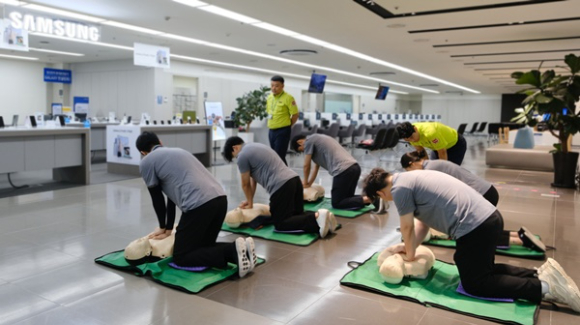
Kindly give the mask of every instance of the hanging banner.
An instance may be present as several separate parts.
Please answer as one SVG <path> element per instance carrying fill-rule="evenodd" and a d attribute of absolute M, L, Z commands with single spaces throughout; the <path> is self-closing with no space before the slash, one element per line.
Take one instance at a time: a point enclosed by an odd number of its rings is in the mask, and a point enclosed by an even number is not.
<path fill-rule="evenodd" d="M 28 31 L 23 29 L 14 28 L 9 20 L 0 19 L 0 37 L 1 35 L 0 44 L 0 48 L 21 51 L 29 51 L 28 35 Z"/>
<path fill-rule="evenodd" d="M 134 65 L 153 67 L 162 68 L 170 68 L 170 48 L 157 46 L 138 43 L 134 43 Z"/>
<path fill-rule="evenodd" d="M 44 81 L 47 82 L 70 84 L 72 83 L 72 71 L 70 70 L 56 69 L 48 68 L 44 68 Z"/>

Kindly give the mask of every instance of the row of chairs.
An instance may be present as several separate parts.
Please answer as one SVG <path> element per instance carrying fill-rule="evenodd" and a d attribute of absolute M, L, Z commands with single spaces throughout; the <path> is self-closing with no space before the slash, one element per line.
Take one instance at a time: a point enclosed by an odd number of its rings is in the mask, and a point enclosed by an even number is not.
<path fill-rule="evenodd" d="M 463 123 L 458 126 L 457 132 L 462 135 L 474 135 L 472 136 L 481 135 L 485 135 L 485 129 L 487 125 L 487 122 L 481 122 L 481 124 L 478 123 L 480 122 L 475 122 L 472 126 L 471 130 L 467 133 L 465 133 L 466 127 L 467 127 L 467 123 Z"/>

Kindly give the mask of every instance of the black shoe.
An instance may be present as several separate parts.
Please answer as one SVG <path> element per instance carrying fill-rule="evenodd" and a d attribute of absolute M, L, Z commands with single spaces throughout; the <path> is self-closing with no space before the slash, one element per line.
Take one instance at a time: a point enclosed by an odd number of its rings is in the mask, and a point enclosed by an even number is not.
<path fill-rule="evenodd" d="M 546 247 L 544 243 L 542 242 L 532 233 L 525 227 L 521 227 L 521 228 L 518 232 L 518 236 L 522 241 L 524 246 L 539 252 L 544 252 L 546 251 Z"/>

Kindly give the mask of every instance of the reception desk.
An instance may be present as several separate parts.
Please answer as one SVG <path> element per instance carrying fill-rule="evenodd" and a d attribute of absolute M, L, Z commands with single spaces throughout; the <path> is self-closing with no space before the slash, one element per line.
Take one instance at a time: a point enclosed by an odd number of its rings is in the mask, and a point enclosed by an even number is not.
<path fill-rule="evenodd" d="M 82 184 L 90 184 L 90 133 L 88 128 L 63 127 L 45 128 L 10 127 L 8 128 L 0 128 L 0 173 L 10 173 L 28 171 L 53 169 L 53 180 Z"/>
<path fill-rule="evenodd" d="M 145 131 L 150 131 L 156 133 L 164 146 L 181 148 L 191 153 L 199 159 L 202 164 L 208 168 L 211 164 L 211 155 L 212 127 L 204 125 L 110 125 L 106 127 L 107 137 L 106 143 L 107 157 L 107 171 L 111 173 L 127 174 L 139 176 L 139 165 L 141 156 L 135 145 L 135 141 L 140 134 Z"/>
<path fill-rule="evenodd" d="M 106 127 L 109 125 L 119 125 L 119 122 L 110 122 L 112 123 L 104 122 L 92 122 L 90 128 L 91 132 L 90 143 L 90 151 L 97 151 L 106 150 Z M 68 127 L 83 127 L 85 124 L 78 122 L 74 122 L 66 125 Z"/>

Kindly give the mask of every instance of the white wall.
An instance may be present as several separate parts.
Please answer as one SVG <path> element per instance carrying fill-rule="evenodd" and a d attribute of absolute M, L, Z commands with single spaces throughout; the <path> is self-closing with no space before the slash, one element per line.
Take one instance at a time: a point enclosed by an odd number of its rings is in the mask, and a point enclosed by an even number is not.
<path fill-rule="evenodd" d="M 146 67 L 134 66 L 132 60 L 111 61 L 72 64 L 73 76 L 73 82 L 71 88 L 71 104 L 73 96 L 89 96 L 89 116 L 107 117 L 109 112 L 115 112 L 118 119 L 125 114 L 139 120 L 142 112 L 147 112 L 153 117 L 158 118 L 162 117 L 167 118 L 162 110 L 166 106 L 156 107 L 156 98 L 155 69 Z"/>
<path fill-rule="evenodd" d="M 442 115 L 442 122 L 454 128 L 458 128 L 459 124 L 464 123 L 468 123 L 468 131 L 473 123 L 478 122 L 489 122 L 487 123 L 499 122 L 501 117 L 501 95 L 423 95 L 421 114 L 438 114 Z"/>
<path fill-rule="evenodd" d="M 43 80 L 43 69 L 49 65 L 42 63 L 32 62 L 17 60 L 10 60 L 0 59 L 0 98 L 2 103 L 0 105 L 0 116 L 2 116 L 5 124 L 9 125 L 12 121 L 12 116 L 16 114 L 20 115 L 19 124 L 22 125 L 24 120 L 24 116 L 32 115 L 36 112 L 48 112 L 47 95 L 47 85 Z"/>

